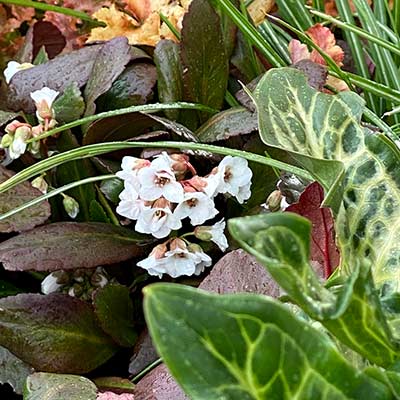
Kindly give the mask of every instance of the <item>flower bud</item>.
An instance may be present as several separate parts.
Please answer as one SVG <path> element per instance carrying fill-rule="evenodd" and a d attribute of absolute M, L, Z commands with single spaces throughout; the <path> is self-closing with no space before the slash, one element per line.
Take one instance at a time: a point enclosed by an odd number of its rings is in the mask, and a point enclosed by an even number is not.
<path fill-rule="evenodd" d="M 197 226 L 194 231 L 194 234 L 197 239 L 204 241 L 210 241 L 212 238 L 211 227 L 209 226 Z"/>
<path fill-rule="evenodd" d="M 63 199 L 63 205 L 65 210 L 69 216 L 70 218 L 75 219 L 79 212 L 79 204 L 75 199 L 70 196 L 63 194 L 64 198 Z"/>
<path fill-rule="evenodd" d="M 27 123 L 24 123 L 17 120 L 13 120 L 12 122 L 6 125 L 5 129 L 6 133 L 8 133 L 12 135 L 16 132 L 17 128 L 24 126 L 30 127 L 32 126 Z"/>
<path fill-rule="evenodd" d="M 47 193 L 48 187 L 48 185 L 46 181 L 42 176 L 38 176 L 38 177 L 34 179 L 31 183 L 31 185 L 39 190 L 44 194 Z"/>
<path fill-rule="evenodd" d="M 1 148 L 7 148 L 11 145 L 13 141 L 13 137 L 9 134 L 7 133 L 2 137 L 1 141 L 1 145 L 0 143 Z"/>
<path fill-rule="evenodd" d="M 281 205 L 282 195 L 280 191 L 279 190 L 275 190 L 269 195 L 266 201 L 266 204 L 271 212 L 275 212 L 280 210 L 281 209 Z"/>
<path fill-rule="evenodd" d="M 32 137 L 32 130 L 30 125 L 23 125 L 21 126 L 20 126 L 15 130 L 14 137 L 15 140 L 21 140 L 25 142 Z"/>

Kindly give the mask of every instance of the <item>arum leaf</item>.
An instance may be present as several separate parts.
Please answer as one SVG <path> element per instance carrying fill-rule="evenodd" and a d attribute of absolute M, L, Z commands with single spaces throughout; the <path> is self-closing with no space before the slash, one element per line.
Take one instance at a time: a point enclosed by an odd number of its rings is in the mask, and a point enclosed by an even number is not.
<path fill-rule="evenodd" d="M 94 103 L 99 96 L 111 88 L 112 84 L 115 80 L 123 71 L 126 65 L 130 60 L 130 47 L 126 38 L 124 37 L 119 37 L 114 39 L 113 39 L 103 45 L 96 55 L 90 77 L 85 88 L 84 95 L 86 102 L 86 107 L 85 116 L 94 114 L 96 107 Z"/>
<path fill-rule="evenodd" d="M 322 188 L 316 181 L 308 186 L 300 196 L 298 203 L 288 206 L 285 211 L 293 212 L 307 218 L 312 222 L 311 243 L 311 260 L 317 262 L 318 268 L 322 272 L 321 276 L 328 278 L 339 264 L 340 258 L 335 242 L 334 222 L 331 212 L 328 208 L 320 208 L 324 197 Z"/>
<path fill-rule="evenodd" d="M 118 227 L 110 224 L 98 223 L 86 223 L 60 222 L 47 225 L 21 234 L 5 241 L 0 244 L 0 260 L 3 264 L 5 269 L 12 270 L 22 270 L 53 271 L 63 269 L 92 268 L 100 265 L 117 263 L 142 254 L 143 249 L 139 246 L 144 243 L 142 236 L 126 228 Z"/>
<path fill-rule="evenodd" d="M 86 378 L 74 375 L 45 373 L 35 373 L 28 377 L 24 393 L 24 400 L 58 400 L 62 399 L 75 400 L 96 400 L 97 394 L 97 387 L 93 382 Z"/>
<path fill-rule="evenodd" d="M 305 76 L 300 72 L 293 69 L 282 68 L 278 70 L 270 70 L 261 80 L 254 94 L 259 114 L 260 135 L 263 141 L 268 145 L 287 150 L 321 183 L 328 195 L 323 204 L 331 205 L 336 217 L 335 227 L 342 259 L 342 272 L 351 274 L 360 259 L 366 258 L 371 263 L 373 276 L 378 288 L 385 286 L 388 292 L 400 291 L 400 270 L 398 260 L 400 253 L 400 233 L 397 227 L 400 223 L 399 198 L 400 183 L 396 171 L 400 170 L 400 151 L 389 139 L 380 134 L 372 135 L 359 124 L 364 107 L 364 101 L 354 93 L 344 92 L 337 95 L 329 95 L 315 91 L 307 85 Z M 333 175 L 333 170 L 338 163 L 342 165 L 342 173 L 338 169 Z"/>
<path fill-rule="evenodd" d="M 16 296 L 0 299 L 0 345 L 5 347 L 22 360 L 29 364 L 35 369 L 47 372 L 78 373 L 86 373 L 99 366 L 111 357 L 117 349 L 115 343 L 98 326 L 96 317 L 91 307 L 86 303 L 76 298 L 62 294 L 51 294 L 46 296 L 35 294 L 20 294 Z"/>
<path fill-rule="evenodd" d="M 375 364 L 388 367 L 398 358 L 397 344 L 393 339 L 374 287 L 370 271 L 370 265 L 363 259 L 352 265 L 354 271 L 342 284 L 331 291 L 323 287 L 309 263 L 311 223 L 306 219 L 295 214 L 287 213 L 274 213 L 229 220 L 229 227 L 232 235 L 246 251 L 255 256 L 259 262 L 265 266 L 276 281 L 301 308 L 314 319 L 318 320 L 342 342 Z"/>
<path fill-rule="evenodd" d="M 28 230 L 45 222 L 51 215 L 49 203 L 45 201 L 36 206 L 26 209 L 19 213 L 0 222 L 0 232 L 16 232 Z M 39 190 L 31 186 L 30 182 L 25 182 L 20 184 L 16 187 L 4 193 L 0 193 L 0 215 L 35 198 L 42 194 Z M 0 166 L 0 182 L 6 181 L 9 178 L 15 174 Z"/>
<path fill-rule="evenodd" d="M 100 110 L 105 111 L 137 105 L 147 104 L 152 99 L 154 94 L 153 89 L 157 80 L 156 68 L 152 65 L 148 63 L 138 63 L 127 67 L 113 84 L 107 92 L 98 99 L 97 103 Z"/>
<path fill-rule="evenodd" d="M 133 321 L 134 311 L 132 302 L 129 295 L 129 289 L 123 285 L 115 284 L 109 284 L 104 287 L 97 290 L 94 296 L 94 305 L 95 311 L 103 330 L 111 336 L 120 346 L 132 347 L 137 337 Z"/>
<path fill-rule="evenodd" d="M 216 109 L 220 109 L 222 105 L 227 85 L 228 75 L 228 59 L 224 47 L 224 39 L 221 31 L 219 18 L 207 0 L 193 0 L 189 8 L 189 12 L 185 16 L 183 22 L 181 46 L 181 55 L 183 63 L 184 73 L 183 77 L 187 100 L 206 105 Z"/>
<path fill-rule="evenodd" d="M 112 390 L 118 393 L 122 392 L 127 393 L 133 393 L 135 385 L 128 379 L 121 378 L 117 377 L 101 377 L 94 379 L 94 382 L 99 389 L 104 390 Z"/>
<path fill-rule="evenodd" d="M 183 72 L 180 57 L 180 52 L 179 45 L 169 40 L 162 40 L 157 45 L 154 52 L 154 59 L 157 69 L 157 85 L 159 98 L 162 103 L 171 103 L 183 100 L 183 83 L 182 78 Z M 179 114 L 179 110 L 165 110 L 165 114 L 168 118 L 176 120 Z"/>
<path fill-rule="evenodd" d="M 195 133 L 201 143 L 211 143 L 216 141 L 225 140 L 235 136 L 248 134 L 254 131 L 258 128 L 256 115 L 243 107 L 234 107 L 216 114 L 212 117 L 201 126 Z"/>
<path fill-rule="evenodd" d="M 56 99 L 53 105 L 53 108 L 55 112 L 56 120 L 60 123 L 67 123 L 75 120 L 80 118 L 83 113 L 85 108 L 85 104 L 83 98 L 79 89 L 75 82 L 68 86 L 65 90 L 63 94 Z"/>
<path fill-rule="evenodd" d="M 14 390 L 17 394 L 22 394 L 24 384 L 26 379 L 30 374 L 34 372 L 33 368 L 18 358 L 5 348 L 0 346 L 0 383 L 5 384 L 7 383 L 11 385 Z"/>
<path fill-rule="evenodd" d="M 391 395 L 384 385 L 351 366 L 341 355 L 327 336 L 296 317 L 282 304 L 266 297 L 252 294 L 216 295 L 180 285 L 158 284 L 145 287 L 145 313 L 151 334 L 158 350 L 173 375 L 189 397 L 199 399 L 264 399 L 269 398 L 290 399 L 294 398 L 377 399 L 390 399 Z"/>

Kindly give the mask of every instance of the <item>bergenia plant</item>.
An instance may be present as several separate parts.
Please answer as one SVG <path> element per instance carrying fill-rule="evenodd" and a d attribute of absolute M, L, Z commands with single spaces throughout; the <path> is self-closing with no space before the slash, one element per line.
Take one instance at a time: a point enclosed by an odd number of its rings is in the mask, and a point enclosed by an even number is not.
<path fill-rule="evenodd" d="M 224 232 L 225 224 L 223 219 L 211 226 L 203 226 L 208 221 L 214 219 L 219 212 L 215 205 L 215 197 L 220 194 L 236 197 L 240 204 L 251 197 L 250 191 L 252 172 L 246 160 L 239 157 L 226 156 L 206 177 L 199 176 L 186 155 L 178 153 L 170 154 L 163 152 L 151 161 L 127 156 L 122 159 L 122 170 L 115 174 L 124 181 L 124 188 L 119 196 L 120 201 L 116 209 L 117 213 L 129 219 L 136 221 L 135 230 L 141 233 L 150 234 L 158 239 L 170 238 L 154 248 L 146 259 L 140 261 L 137 265 L 147 270 L 150 275 L 157 275 L 161 278 L 164 273 L 174 278 L 184 275 L 198 275 L 213 262 L 200 246 L 191 242 L 186 238 L 191 235 L 202 240 L 215 242 L 224 251 L 228 246 Z M 186 219 L 194 231 L 184 233 L 179 237 L 177 233 Z"/>

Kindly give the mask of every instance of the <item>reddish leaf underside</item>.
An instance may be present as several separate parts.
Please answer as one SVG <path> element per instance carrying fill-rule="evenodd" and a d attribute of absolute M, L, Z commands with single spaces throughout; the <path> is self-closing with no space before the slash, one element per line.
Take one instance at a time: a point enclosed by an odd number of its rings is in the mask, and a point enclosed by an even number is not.
<path fill-rule="evenodd" d="M 324 198 L 324 194 L 323 189 L 317 181 L 308 186 L 299 198 L 299 202 L 288 207 L 286 210 L 300 215 L 308 219 L 312 222 L 311 244 L 311 260 L 318 263 L 317 269 L 319 269 L 324 278 L 329 277 L 338 265 L 340 259 L 340 255 L 335 242 L 334 222 L 330 208 L 321 208 L 321 204 Z"/>

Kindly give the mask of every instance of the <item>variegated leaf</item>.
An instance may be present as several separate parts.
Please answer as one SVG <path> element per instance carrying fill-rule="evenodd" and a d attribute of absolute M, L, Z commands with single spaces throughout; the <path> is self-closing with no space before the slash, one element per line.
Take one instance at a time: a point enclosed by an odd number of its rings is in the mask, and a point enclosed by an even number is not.
<path fill-rule="evenodd" d="M 371 260 L 374 279 L 379 288 L 394 291 L 400 291 L 400 173 L 400 153 L 395 144 L 381 134 L 373 134 L 359 124 L 364 107 L 364 100 L 354 93 L 346 92 L 331 96 L 317 91 L 308 86 L 305 75 L 299 71 L 289 68 L 271 69 L 261 80 L 254 93 L 254 98 L 258 111 L 261 138 L 266 144 L 289 151 L 304 168 L 308 169 L 325 188 L 327 195 L 325 202 L 332 206 L 336 214 L 336 225 L 337 239 L 342 255 L 341 271 L 347 273 L 352 272 L 352 267 L 361 257 Z M 328 167 L 332 162 L 332 168 L 324 174 L 320 167 Z"/>

